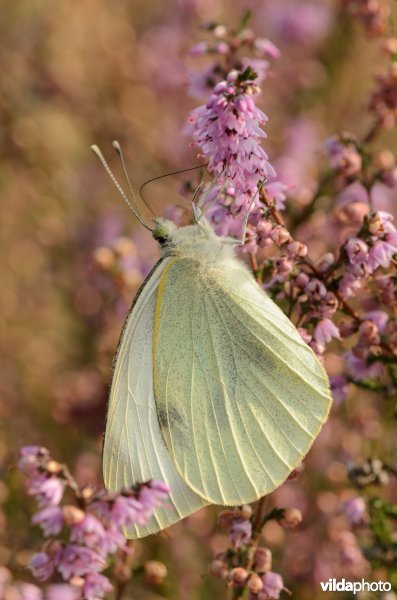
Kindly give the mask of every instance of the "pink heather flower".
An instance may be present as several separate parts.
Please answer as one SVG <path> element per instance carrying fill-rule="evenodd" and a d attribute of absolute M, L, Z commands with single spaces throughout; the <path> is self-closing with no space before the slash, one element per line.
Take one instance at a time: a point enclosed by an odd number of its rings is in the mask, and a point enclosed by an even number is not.
<path fill-rule="evenodd" d="M 373 271 L 379 267 L 387 268 L 390 264 L 393 255 L 397 253 L 397 239 L 391 243 L 387 241 L 379 240 L 375 241 L 369 252 L 369 264 L 372 270 Z"/>
<path fill-rule="evenodd" d="M 348 564 L 355 565 L 361 564 L 363 560 L 363 556 L 357 542 L 355 535 L 350 531 L 341 532 L 338 540 L 339 544 L 339 548 L 341 555 L 342 560 L 347 562 Z"/>
<path fill-rule="evenodd" d="M 109 518 L 116 526 L 121 527 L 128 526 L 132 524 L 143 524 L 146 522 L 143 505 L 134 498 L 126 496 L 118 496 L 114 501 L 110 511 Z"/>
<path fill-rule="evenodd" d="M 362 164 L 361 156 L 357 150 L 356 146 L 352 143 L 344 143 L 337 137 L 332 137 L 327 140 L 325 144 L 325 149 L 329 155 L 331 167 L 340 171 L 344 175 L 348 177 L 352 177 L 360 172 Z"/>
<path fill-rule="evenodd" d="M 269 197 L 274 203 L 276 210 L 285 210 L 286 191 L 288 190 L 288 186 L 280 181 L 276 180 L 265 184 L 266 193 Z"/>
<path fill-rule="evenodd" d="M 28 583 L 20 583 L 18 582 L 15 586 L 16 595 L 12 594 L 6 594 L 0 597 L 6 600 L 43 600 L 43 594 L 41 590 L 36 586 L 32 584 Z"/>
<path fill-rule="evenodd" d="M 383 376 L 384 372 L 384 368 L 382 364 L 378 362 L 375 362 L 369 365 L 365 359 L 357 356 L 352 352 L 348 352 L 344 355 L 347 367 L 353 378 L 357 380 L 360 380 L 368 378 L 378 378 Z"/>
<path fill-rule="evenodd" d="M 280 51 L 274 43 L 267 39 L 261 38 L 257 38 L 254 42 L 254 47 L 255 51 L 258 56 L 266 56 L 273 59 L 278 59 L 281 55 Z"/>
<path fill-rule="evenodd" d="M 210 171 L 227 179 L 229 187 L 233 187 L 237 204 L 247 209 L 250 201 L 257 192 L 258 184 L 276 175 L 268 160 L 267 155 L 261 146 L 260 139 L 266 136 L 260 126 L 267 121 L 266 115 L 255 106 L 254 95 L 260 91 L 253 81 L 240 82 L 238 77 L 242 74 L 236 71 L 229 73 L 227 80 L 219 83 L 215 86 L 213 93 L 206 105 L 199 107 L 192 112 L 190 118 L 193 128 L 193 135 L 196 144 L 201 148 L 203 157 L 208 159 Z M 260 204 L 258 199 L 256 205 Z"/>
<path fill-rule="evenodd" d="M 79 589 L 73 586 L 63 583 L 58 584 L 53 584 L 48 586 L 46 590 L 46 600 L 81 600 L 81 594 Z"/>
<path fill-rule="evenodd" d="M 209 45 L 207 41 L 202 41 L 193 46 L 189 51 L 189 55 L 194 57 L 201 56 L 205 54 L 209 51 Z"/>
<path fill-rule="evenodd" d="M 83 587 L 83 596 L 85 600 L 96 600 L 100 598 L 103 598 L 105 594 L 112 591 L 113 587 L 110 582 L 108 578 L 98 573 L 90 573 L 85 577 L 85 581 Z"/>
<path fill-rule="evenodd" d="M 126 543 L 126 539 L 120 529 L 111 523 L 106 530 L 106 552 L 109 554 L 114 554 L 118 548 L 119 549 L 126 551 L 127 549 Z"/>
<path fill-rule="evenodd" d="M 46 580 L 52 575 L 54 568 L 54 564 L 52 560 L 48 554 L 44 552 L 40 552 L 33 555 L 28 566 L 32 570 L 33 576 L 42 581 Z"/>
<path fill-rule="evenodd" d="M 61 574 L 64 580 L 69 580 L 75 576 L 84 576 L 89 573 L 101 571 L 105 567 L 106 563 L 102 557 L 91 549 L 76 545 L 77 544 L 71 544 L 61 551 L 58 561 L 57 569 Z"/>
<path fill-rule="evenodd" d="M 95 549 L 102 555 L 106 555 L 108 550 L 107 543 L 107 533 L 100 521 L 94 516 L 90 514 L 85 514 L 84 518 L 80 521 L 72 526 L 71 529 L 70 541 L 76 543 Z"/>
<path fill-rule="evenodd" d="M 342 297 L 346 298 L 354 295 L 357 290 L 362 287 L 362 281 L 352 273 L 346 273 L 342 278 L 339 283 L 339 291 Z"/>
<path fill-rule="evenodd" d="M 22 470 L 25 474 L 31 476 L 37 469 L 40 465 L 41 460 L 49 458 L 49 451 L 41 446 L 24 446 L 20 451 L 20 458 L 17 464 L 18 468 Z"/>
<path fill-rule="evenodd" d="M 307 330 L 302 327 L 298 327 L 298 331 L 304 341 L 308 344 L 312 341 L 312 337 L 308 332 Z"/>
<path fill-rule="evenodd" d="M 335 375 L 330 377 L 330 384 L 332 395 L 334 400 L 337 405 L 341 403 L 345 398 L 347 394 L 348 388 L 348 381 L 345 376 L 341 375 Z"/>
<path fill-rule="evenodd" d="M 320 347 L 324 347 L 328 343 L 334 338 L 340 339 L 340 333 L 338 328 L 330 319 L 326 318 L 318 322 L 314 330 L 314 338 Z"/>
<path fill-rule="evenodd" d="M 304 289 L 307 295 L 310 296 L 313 301 L 318 301 L 327 296 L 327 290 L 323 282 L 315 278 L 311 278 L 306 285 Z"/>
<path fill-rule="evenodd" d="M 61 501 L 63 496 L 64 490 L 64 484 L 59 478 L 55 477 L 50 477 L 41 482 L 38 487 L 38 490 L 35 495 L 37 495 L 37 500 L 40 507 L 53 506 L 58 505 Z"/>
<path fill-rule="evenodd" d="M 237 519 L 233 521 L 233 522 L 229 532 L 229 537 L 234 546 L 237 547 L 247 543 L 251 539 L 252 531 L 252 525 L 250 521 L 241 519 Z"/>
<path fill-rule="evenodd" d="M 145 508 L 151 511 L 157 506 L 159 505 L 168 497 L 170 490 L 163 482 L 159 481 L 152 481 L 146 485 L 142 486 L 140 490 L 138 495 L 139 501 L 143 504 Z"/>
<path fill-rule="evenodd" d="M 388 314 L 383 311 L 379 310 L 374 310 L 366 313 L 363 317 L 363 319 L 372 321 L 375 325 L 377 329 L 381 334 L 385 332 L 386 326 L 389 319 Z"/>
<path fill-rule="evenodd" d="M 367 244 L 361 239 L 352 237 L 347 241 L 345 245 L 345 249 L 349 259 L 350 264 L 354 265 L 359 264 L 359 265 L 367 263 L 369 256 L 369 249 Z"/>
<path fill-rule="evenodd" d="M 40 526 L 43 530 L 44 536 L 57 535 L 62 529 L 64 521 L 61 509 L 57 506 L 50 506 L 45 508 L 34 515 L 32 519 L 32 524 Z"/>
<path fill-rule="evenodd" d="M 363 524 L 367 519 L 366 505 L 364 499 L 359 496 L 352 498 L 342 504 L 342 511 L 346 514 L 347 518 L 352 525 L 356 525 Z"/>
<path fill-rule="evenodd" d="M 258 596 L 258 600 L 278 600 L 281 592 L 284 588 L 283 578 L 277 573 L 269 571 L 264 574 L 262 578 L 263 582 L 263 588 L 262 592 Z"/>

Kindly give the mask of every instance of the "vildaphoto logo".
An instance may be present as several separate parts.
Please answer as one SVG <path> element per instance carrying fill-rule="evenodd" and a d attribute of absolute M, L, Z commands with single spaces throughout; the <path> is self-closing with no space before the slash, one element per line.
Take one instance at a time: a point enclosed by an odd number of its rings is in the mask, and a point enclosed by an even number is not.
<path fill-rule="evenodd" d="M 353 592 L 353 594 L 364 591 L 369 591 L 373 592 L 380 591 L 391 591 L 391 583 L 380 581 L 368 582 L 363 579 L 360 581 L 348 581 L 344 578 L 340 580 L 336 580 L 335 578 L 331 578 L 325 582 L 320 582 L 321 587 L 324 592 Z"/>

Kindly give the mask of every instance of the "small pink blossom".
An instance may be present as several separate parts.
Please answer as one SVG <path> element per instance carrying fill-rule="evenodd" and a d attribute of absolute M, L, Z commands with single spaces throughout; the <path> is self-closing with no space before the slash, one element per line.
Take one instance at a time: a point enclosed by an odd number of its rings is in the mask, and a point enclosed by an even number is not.
<path fill-rule="evenodd" d="M 348 389 L 348 381 L 346 377 L 342 375 L 335 375 L 330 377 L 330 384 L 332 395 L 336 404 L 338 405 L 345 400 Z"/>
<path fill-rule="evenodd" d="M 364 358 L 357 356 L 352 352 L 347 352 L 345 355 L 345 359 L 347 367 L 353 378 L 359 380 L 370 378 L 376 378 L 381 377 L 384 373 L 384 368 L 381 363 L 377 362 L 370 364 Z"/>
<path fill-rule="evenodd" d="M 384 311 L 378 310 L 373 310 L 365 314 L 363 318 L 372 321 L 375 325 L 378 331 L 382 334 L 385 332 L 387 323 L 390 317 Z"/>
<path fill-rule="evenodd" d="M 366 521 L 368 516 L 366 510 L 366 506 L 365 502 L 363 498 L 359 496 L 352 498 L 342 504 L 342 510 L 346 515 L 349 521 L 353 525 L 357 525 L 362 524 Z"/>
<path fill-rule="evenodd" d="M 107 554 L 107 533 L 100 521 L 94 516 L 90 514 L 86 514 L 82 520 L 72 526 L 71 529 L 70 541 L 73 543 L 77 543 L 97 550 L 100 554 L 105 555 Z"/>
<path fill-rule="evenodd" d="M 43 460 L 47 460 L 49 458 L 49 454 L 48 450 L 42 447 L 32 445 L 23 447 L 20 452 L 20 458 L 17 464 L 18 468 L 23 471 L 27 475 L 32 475 L 38 468 Z"/>
<path fill-rule="evenodd" d="M 53 584 L 48 586 L 46 590 L 46 596 L 45 600 L 81 600 L 81 593 L 78 588 L 68 584 L 61 583 L 59 584 Z"/>
<path fill-rule="evenodd" d="M 85 581 L 83 587 L 83 595 L 85 600 L 96 600 L 100 598 L 103 598 L 105 594 L 111 592 L 113 588 L 108 578 L 98 573 L 90 573 L 85 577 Z"/>
<path fill-rule="evenodd" d="M 369 264 L 372 270 L 373 271 L 380 267 L 387 268 L 390 264 L 393 255 L 397 253 L 397 244 L 381 240 L 377 240 L 370 249 L 369 254 Z"/>
<path fill-rule="evenodd" d="M 348 256 L 349 260 L 352 265 L 359 264 L 367 263 L 369 256 L 369 252 L 368 245 L 364 241 L 359 238 L 353 238 L 355 237 L 349 239 L 345 245 L 345 249 Z"/>
<path fill-rule="evenodd" d="M 314 330 L 314 337 L 316 341 L 320 347 L 324 347 L 328 343 L 334 338 L 340 339 L 340 333 L 338 328 L 330 319 L 326 318 L 318 322 Z"/>
<path fill-rule="evenodd" d="M 54 565 L 53 561 L 47 553 L 43 552 L 40 552 L 33 555 L 28 566 L 32 570 L 33 576 L 42 581 L 47 580 L 52 574 L 54 569 Z"/>
<path fill-rule="evenodd" d="M 58 560 L 57 568 L 64 580 L 69 581 L 72 577 L 79 576 L 84 576 L 89 573 L 98 572 L 105 567 L 105 559 L 91 549 L 74 544 L 70 544 L 63 549 Z"/>
<path fill-rule="evenodd" d="M 40 507 L 53 506 L 58 505 L 62 499 L 64 491 L 64 484 L 59 478 L 55 477 L 51 477 L 46 479 L 39 485 L 39 489 L 37 493 L 37 500 Z"/>
<path fill-rule="evenodd" d="M 263 588 L 262 592 L 258 595 L 258 600 L 278 600 L 280 597 L 280 593 L 284 590 L 284 585 L 282 577 L 277 573 L 269 571 L 263 575 Z"/>
<path fill-rule="evenodd" d="M 50 506 L 45 508 L 34 515 L 32 519 L 32 523 L 41 527 L 45 536 L 47 537 L 51 535 L 57 535 L 62 529 L 64 521 L 61 509 L 57 506 Z"/>
<path fill-rule="evenodd" d="M 265 189 L 268 196 L 274 203 L 276 209 L 280 211 L 285 209 L 286 193 L 289 187 L 280 181 L 276 180 L 265 184 Z"/>
<path fill-rule="evenodd" d="M 278 59 L 281 55 L 280 51 L 275 44 L 268 39 L 262 38 L 257 38 L 254 42 L 254 48 L 257 55 L 262 56 L 266 56 L 273 59 Z"/>
<path fill-rule="evenodd" d="M 362 280 L 351 273 L 346 273 L 342 278 L 339 283 L 339 292 L 343 298 L 347 298 L 353 296 L 357 290 L 361 288 L 363 284 Z"/>
<path fill-rule="evenodd" d="M 235 519 L 233 522 L 229 532 L 229 537 L 234 546 L 238 547 L 246 543 L 251 539 L 252 531 L 252 525 L 250 521 L 241 519 Z"/>
<path fill-rule="evenodd" d="M 32 584 L 28 583 L 18 583 L 14 587 L 16 594 L 5 594 L 4 596 L 0 596 L 2 598 L 5 600 L 43 600 L 43 594 L 41 590 L 36 586 Z"/>

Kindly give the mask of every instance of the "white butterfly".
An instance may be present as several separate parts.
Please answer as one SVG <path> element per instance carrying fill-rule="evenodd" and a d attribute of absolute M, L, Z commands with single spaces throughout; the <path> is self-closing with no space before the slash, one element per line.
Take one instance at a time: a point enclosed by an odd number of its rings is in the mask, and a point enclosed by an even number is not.
<path fill-rule="evenodd" d="M 106 489 L 117 491 L 124 487 L 152 479 L 163 480 L 171 489 L 169 506 L 157 508 L 147 525 L 133 527 L 125 533 L 129 537 L 141 537 L 164 529 L 207 504 L 238 505 L 253 502 L 277 488 L 305 456 L 328 416 L 331 400 L 328 378 L 320 362 L 288 318 L 264 292 L 236 255 L 230 239 L 217 237 L 210 225 L 195 208 L 195 225 L 178 228 L 168 220 L 156 219 L 153 234 L 161 245 L 163 255 L 138 292 L 124 326 L 114 364 L 103 453 L 103 472 Z"/>

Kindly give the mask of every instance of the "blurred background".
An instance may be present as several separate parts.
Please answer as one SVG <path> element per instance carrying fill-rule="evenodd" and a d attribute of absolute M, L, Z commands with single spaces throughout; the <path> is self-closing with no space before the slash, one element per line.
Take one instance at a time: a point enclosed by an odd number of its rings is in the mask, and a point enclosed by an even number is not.
<path fill-rule="evenodd" d="M 323 165 L 322 147 L 327 136 L 347 130 L 361 137 L 371 122 L 364 110 L 372 91 L 374 72 L 383 59 L 377 44 L 370 41 L 361 24 L 344 13 L 336 0 L 266 0 L 251 2 L 239 0 L 121 0 L 111 3 L 100 0 L 17 0 L 1 1 L 0 42 L 0 120 L 1 260 L 0 465 L 0 564 L 7 565 L 19 579 L 30 579 L 23 567 L 39 539 L 39 532 L 29 526 L 32 507 L 23 491 L 22 477 L 13 469 L 20 446 L 34 443 L 48 447 L 55 459 L 68 463 L 78 481 L 100 486 L 100 456 L 111 361 L 124 318 L 136 290 L 158 256 L 156 245 L 135 221 L 90 150 L 90 144 L 98 144 L 121 180 L 121 168 L 110 142 L 120 140 L 135 186 L 166 172 L 187 168 L 199 163 L 190 139 L 182 133 L 188 112 L 203 102 L 192 96 L 191 74 L 202 68 L 200 60 L 188 58 L 187 50 L 205 36 L 199 25 L 209 20 L 236 26 L 247 6 L 255 10 L 252 26 L 258 36 L 268 37 L 281 48 L 281 59 L 272 67 L 263 89 L 261 105 L 269 117 L 265 147 L 282 180 L 291 186 L 295 213 L 304 208 L 316 189 L 316 180 Z M 273 522 L 265 529 L 265 543 L 274 550 L 275 564 L 298 599 L 320 597 L 319 579 L 365 573 L 365 561 L 348 567 L 341 558 L 339 540 L 346 523 L 337 508 L 349 495 L 345 463 L 367 453 L 385 432 L 370 393 L 361 391 L 337 409 L 315 445 L 299 482 L 287 482 L 277 493 L 275 503 L 300 507 L 305 523 L 297 533 L 287 533 Z M 160 589 L 148 588 L 139 574 L 132 580 L 131 598 L 224 598 L 224 584 L 206 575 L 212 555 L 228 546 L 227 537 L 216 527 L 216 509 L 205 509 L 162 534 L 136 545 L 136 564 L 148 557 L 165 562 L 170 575 Z M 188 175 L 179 175 L 152 184 L 145 189 L 149 204 L 157 215 L 172 203 L 187 210 L 189 201 L 179 194 Z M 314 256 L 326 251 L 326 217 L 320 204 L 308 230 L 301 231 Z M 377 206 L 392 210 L 394 198 L 388 189 L 378 189 Z M 382 144 L 395 149 L 395 133 L 383 133 Z M 330 370 L 337 371 L 339 358 L 337 350 L 327 358 Z"/>

